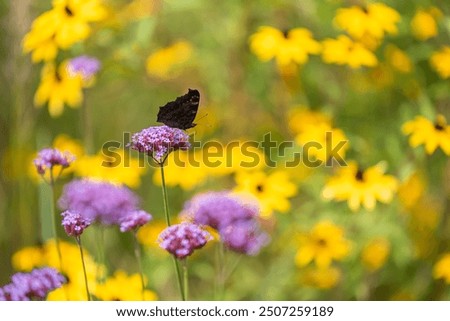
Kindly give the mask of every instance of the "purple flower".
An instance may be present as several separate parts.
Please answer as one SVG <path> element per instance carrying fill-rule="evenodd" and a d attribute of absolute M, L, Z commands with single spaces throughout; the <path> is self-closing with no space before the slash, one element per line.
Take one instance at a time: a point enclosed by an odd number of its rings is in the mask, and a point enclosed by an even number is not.
<path fill-rule="evenodd" d="M 230 225 L 220 231 L 221 239 L 226 246 L 231 250 L 249 255 L 254 255 L 258 254 L 260 250 L 263 246 L 267 245 L 270 239 L 268 235 L 264 232 L 261 229 L 256 221 L 242 221 L 231 225 Z"/>
<path fill-rule="evenodd" d="M 89 79 L 93 76 L 100 70 L 101 64 L 99 60 L 93 57 L 83 55 L 75 58 L 71 59 L 68 64 L 68 72 L 72 75 L 80 74 L 85 80 Z"/>
<path fill-rule="evenodd" d="M 44 268 L 36 269 L 28 273 L 16 273 L 11 278 L 11 283 L 6 285 L 0 289 L 0 300 L 15 301 L 27 301 L 31 299 L 44 299 L 49 292 L 62 286 L 65 281 L 64 277 L 52 268 L 46 267 Z"/>
<path fill-rule="evenodd" d="M 123 218 L 120 224 L 120 230 L 121 232 L 125 232 L 135 230 L 149 222 L 152 218 L 151 214 L 148 213 L 142 210 L 138 210 L 133 212 L 132 212 Z"/>
<path fill-rule="evenodd" d="M 90 220 L 83 217 L 78 213 L 69 211 L 66 211 L 61 214 L 62 218 L 63 217 L 62 221 L 62 225 L 67 235 L 76 237 L 80 236 L 87 227 L 91 224 Z"/>
<path fill-rule="evenodd" d="M 63 167 L 61 168 L 66 168 L 70 166 L 70 164 L 74 161 L 75 157 L 70 153 L 66 151 L 62 152 L 55 148 L 45 148 L 38 152 L 37 157 L 33 160 L 38 173 L 42 176 L 49 169 L 51 170 L 55 166 L 59 165 Z"/>
<path fill-rule="evenodd" d="M 190 255 L 197 249 L 201 248 L 212 238 L 210 234 L 199 226 L 195 224 L 185 222 L 180 224 L 170 226 L 161 232 L 158 239 L 160 247 L 172 254 L 179 259 L 183 259 Z"/>
<path fill-rule="evenodd" d="M 189 135 L 182 130 L 181 129 L 169 127 L 164 125 L 165 126 L 157 126 L 146 128 L 132 136 L 129 146 L 133 149 L 153 157 L 157 163 L 162 163 L 167 155 L 171 152 L 179 149 L 186 150 L 190 148 Z"/>
<path fill-rule="evenodd" d="M 91 222 L 97 221 L 102 224 L 109 225 L 115 224 L 119 226 L 122 219 L 132 212 L 138 209 L 139 201 L 136 195 L 130 190 L 124 186 L 120 186 L 105 182 L 100 182 L 88 180 L 74 180 L 64 186 L 63 192 L 59 200 L 59 207 L 63 210 L 67 210 L 78 213 L 85 219 Z"/>
<path fill-rule="evenodd" d="M 183 211 L 183 214 L 193 219 L 194 222 L 201 225 L 207 225 L 219 230 L 226 227 L 234 222 L 244 220 L 248 220 L 258 217 L 259 209 L 256 204 L 244 203 L 242 199 L 230 192 L 223 191 L 225 192 L 209 192 L 197 195 L 188 202 L 186 204 Z"/>

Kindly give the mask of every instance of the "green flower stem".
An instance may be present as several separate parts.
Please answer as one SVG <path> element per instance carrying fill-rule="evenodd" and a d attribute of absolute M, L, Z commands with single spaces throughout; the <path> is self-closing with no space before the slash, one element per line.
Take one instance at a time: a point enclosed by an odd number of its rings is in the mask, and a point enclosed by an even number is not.
<path fill-rule="evenodd" d="M 81 258 L 82 262 L 84 277 L 86 292 L 88 302 L 89 301 L 91 301 L 90 292 L 89 290 L 87 276 L 85 264 L 83 252 L 81 241 L 81 237 L 79 236 L 77 237 L 75 237 L 79 247 L 80 251 Z"/>
<path fill-rule="evenodd" d="M 161 181 L 163 201 L 165 217 L 167 225 L 167 226 L 171 226 L 169 210 L 168 205 L 168 200 L 166 187 L 164 173 L 164 161 L 160 163 Z M 180 269 L 178 260 L 173 256 L 173 260 L 178 282 L 180 294 L 183 301 L 186 301 L 183 285 Z"/>
<path fill-rule="evenodd" d="M 145 301 L 145 283 L 143 271 L 142 262 L 141 250 L 137 239 L 137 231 L 135 231 L 133 232 L 134 242 L 134 250 L 137 262 L 138 262 L 139 272 L 141 281 L 142 291 L 142 300 Z"/>
<path fill-rule="evenodd" d="M 62 257 L 58 238 L 56 222 L 56 198 L 55 181 L 56 181 L 53 174 L 53 167 L 50 171 L 50 181 L 49 183 L 51 188 L 52 196 L 51 205 L 51 209 L 52 231 L 53 237 L 55 240 L 55 244 L 58 256 L 60 269 L 61 273 L 63 271 L 62 268 L 63 267 L 62 262 Z"/>
<path fill-rule="evenodd" d="M 188 297 L 189 282 L 188 279 L 188 272 L 187 259 L 183 259 L 182 261 L 181 259 L 183 271 L 183 283 L 184 297 L 186 301 Z"/>

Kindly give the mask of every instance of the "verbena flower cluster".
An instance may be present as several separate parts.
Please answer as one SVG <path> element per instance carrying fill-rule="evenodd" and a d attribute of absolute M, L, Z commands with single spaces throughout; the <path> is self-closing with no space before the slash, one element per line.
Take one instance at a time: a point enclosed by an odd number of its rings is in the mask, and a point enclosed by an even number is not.
<path fill-rule="evenodd" d="M 209 232 L 202 229 L 199 225 L 187 222 L 184 222 L 180 224 L 170 226 L 161 232 L 158 239 L 161 247 L 179 259 L 183 259 L 192 254 L 195 250 L 203 247 L 212 238 Z"/>
<path fill-rule="evenodd" d="M 81 75 L 83 79 L 89 79 L 95 75 L 99 71 L 101 64 L 99 60 L 93 57 L 84 55 L 71 59 L 68 63 L 68 70 L 69 74 L 73 75 L 77 75 L 77 74 Z"/>
<path fill-rule="evenodd" d="M 208 192 L 194 197 L 191 201 L 187 202 L 182 213 L 191 218 L 195 223 L 210 226 L 218 230 L 224 244 L 231 250 L 249 255 L 256 255 L 260 250 L 264 246 L 269 242 L 269 236 L 262 230 L 258 221 L 259 207 L 252 202 L 245 202 L 237 196 L 229 192 Z"/>
<path fill-rule="evenodd" d="M 67 235 L 76 237 L 80 236 L 87 227 L 91 224 L 90 220 L 85 218 L 78 213 L 76 212 L 66 211 L 61 214 L 62 218 L 62 225 Z"/>
<path fill-rule="evenodd" d="M 79 213 L 83 218 L 92 222 L 96 221 L 105 225 L 120 225 L 123 219 L 131 213 L 139 209 L 139 199 L 133 192 L 124 186 L 120 186 L 105 182 L 100 182 L 84 179 L 86 180 L 75 180 L 65 185 L 61 196 L 59 200 L 59 207 L 63 210 Z"/>
<path fill-rule="evenodd" d="M 179 149 L 186 150 L 190 148 L 189 135 L 181 129 L 169 127 L 170 126 L 155 126 L 144 129 L 132 136 L 129 146 L 133 149 L 153 157 L 156 162 L 162 163 L 167 155 L 171 152 Z"/>
<path fill-rule="evenodd" d="M 0 289 L 0 301 L 28 301 L 34 299 L 44 299 L 50 291 L 54 290 L 62 286 L 65 281 L 64 277 L 52 268 L 46 267 L 44 268 L 36 269 L 28 273 L 16 273 L 11 278 L 11 282 Z"/>
<path fill-rule="evenodd" d="M 40 175 L 44 175 L 47 170 L 51 170 L 56 165 L 62 166 L 62 168 L 66 168 L 70 166 L 70 165 L 75 159 L 74 155 L 68 152 L 62 152 L 55 148 L 46 148 L 39 151 L 37 157 L 33 161 L 37 171 Z"/>
<path fill-rule="evenodd" d="M 152 215 L 142 210 L 137 210 L 128 214 L 124 217 L 123 218 L 120 223 L 120 231 L 123 232 L 131 231 L 135 231 L 140 227 L 144 225 L 149 222 L 152 218 Z"/>

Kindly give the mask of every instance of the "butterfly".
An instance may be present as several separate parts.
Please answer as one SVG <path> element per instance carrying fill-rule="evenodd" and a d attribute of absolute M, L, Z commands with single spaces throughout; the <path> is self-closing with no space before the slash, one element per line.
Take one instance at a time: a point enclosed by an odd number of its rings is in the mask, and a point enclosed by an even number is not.
<path fill-rule="evenodd" d="M 170 127 L 185 130 L 197 126 L 193 122 L 196 116 L 198 109 L 200 98 L 200 94 L 198 90 L 194 89 L 189 89 L 187 93 L 183 96 L 177 97 L 175 101 L 169 101 L 166 105 L 159 107 L 159 111 L 157 117 L 157 122 L 161 122 Z"/>

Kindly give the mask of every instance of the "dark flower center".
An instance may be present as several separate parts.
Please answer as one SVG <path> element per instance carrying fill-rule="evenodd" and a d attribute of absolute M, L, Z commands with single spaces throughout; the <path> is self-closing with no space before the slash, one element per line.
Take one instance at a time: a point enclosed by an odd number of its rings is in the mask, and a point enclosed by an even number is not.
<path fill-rule="evenodd" d="M 287 40 L 288 37 L 289 31 L 290 30 L 286 29 L 282 31 L 283 35 Z"/>
<path fill-rule="evenodd" d="M 355 179 L 358 181 L 363 181 L 364 179 L 364 171 L 362 169 L 358 169 L 355 175 Z"/>
<path fill-rule="evenodd" d="M 435 123 L 434 128 L 439 131 L 444 131 L 445 127 L 442 125 L 438 123 Z"/>
<path fill-rule="evenodd" d="M 55 71 L 55 77 L 58 82 L 61 82 L 62 79 L 60 73 L 59 75 L 58 71 Z"/>
<path fill-rule="evenodd" d="M 327 245 L 327 241 L 325 239 L 321 238 L 317 240 L 317 244 L 321 247 L 325 247 Z"/>
<path fill-rule="evenodd" d="M 72 16 L 74 15 L 72 10 L 66 5 L 64 8 L 66 14 L 71 17 Z"/>
<path fill-rule="evenodd" d="M 258 184 L 256 187 L 257 191 L 259 192 L 263 192 L 264 190 L 264 186 L 262 184 Z"/>

